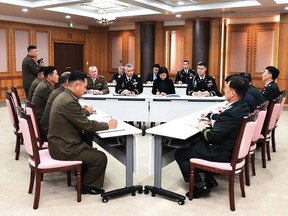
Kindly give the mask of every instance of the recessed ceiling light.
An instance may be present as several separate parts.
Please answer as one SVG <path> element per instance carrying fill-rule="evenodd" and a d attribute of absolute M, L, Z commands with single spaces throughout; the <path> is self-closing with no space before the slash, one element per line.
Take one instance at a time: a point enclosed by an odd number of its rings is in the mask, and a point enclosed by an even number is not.
<path fill-rule="evenodd" d="M 179 17 L 177 18 L 181 17 L 181 14 L 176 14 L 176 17 Z"/>
<path fill-rule="evenodd" d="M 70 19 L 72 17 L 70 15 L 66 15 L 65 17 L 66 19 Z"/>
<path fill-rule="evenodd" d="M 184 5 L 184 2 L 182 1 L 178 1 L 177 4 L 180 5 Z"/>
<path fill-rule="evenodd" d="M 27 12 L 30 11 L 26 8 L 23 8 L 22 11 L 23 12 Z"/>

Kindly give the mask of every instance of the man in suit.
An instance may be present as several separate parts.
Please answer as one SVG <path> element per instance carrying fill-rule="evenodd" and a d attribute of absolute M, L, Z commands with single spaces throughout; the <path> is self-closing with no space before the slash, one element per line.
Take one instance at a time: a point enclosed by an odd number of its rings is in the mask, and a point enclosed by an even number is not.
<path fill-rule="evenodd" d="M 100 95 L 109 94 L 109 89 L 107 83 L 107 82 L 104 76 L 100 76 L 98 73 L 98 70 L 96 66 L 90 66 L 89 69 L 89 76 L 87 80 L 87 92 L 91 94 Z"/>
<path fill-rule="evenodd" d="M 252 85 L 252 81 L 251 74 L 246 72 L 241 72 L 240 75 L 241 76 L 249 82 L 249 87 L 247 91 L 247 94 L 249 94 L 253 96 L 256 102 L 257 107 L 258 106 L 266 101 L 265 100 L 265 99 L 263 95 L 256 87 Z"/>
<path fill-rule="evenodd" d="M 154 64 L 153 69 L 153 71 L 149 73 L 148 73 L 146 78 L 145 83 L 149 84 L 153 84 L 153 82 L 156 78 L 157 80 L 157 75 L 160 68 L 160 65 L 158 64 Z"/>
<path fill-rule="evenodd" d="M 193 77 L 190 77 L 187 87 L 186 92 L 187 95 L 196 96 L 205 96 L 203 97 L 212 96 L 222 96 L 222 95 L 219 91 L 216 84 L 215 78 L 207 75 L 206 73 L 207 69 L 207 65 L 205 62 L 201 61 L 197 63 L 197 75 Z"/>
<path fill-rule="evenodd" d="M 123 75 L 125 72 L 125 67 L 123 66 L 119 66 L 118 69 L 118 71 L 114 73 L 110 81 L 108 82 L 112 83 L 116 83 L 118 79 L 120 79 Z"/>
<path fill-rule="evenodd" d="M 272 66 L 267 66 L 265 69 L 265 70 L 262 75 L 262 80 L 265 84 L 264 88 L 262 92 L 263 95 L 265 99 L 271 101 L 276 98 L 280 95 L 280 91 L 278 86 L 276 82 L 275 81 L 278 77 L 280 72 L 276 67 Z"/>
<path fill-rule="evenodd" d="M 118 94 L 129 96 L 127 95 L 138 95 L 142 93 L 143 91 L 143 84 L 139 74 L 138 76 L 134 74 L 134 66 L 131 64 L 129 63 L 125 65 L 125 74 L 118 80 L 115 88 L 115 92 Z"/>
<path fill-rule="evenodd" d="M 229 102 L 227 109 L 221 113 L 213 125 L 213 127 L 209 121 L 200 121 L 197 127 L 201 133 L 187 140 L 188 143 L 190 143 L 190 147 L 180 149 L 176 151 L 175 158 L 179 166 L 185 181 L 185 182 L 189 182 L 190 170 L 190 158 L 197 158 L 220 162 L 227 162 L 231 160 L 234 146 L 238 130 L 240 126 L 242 117 L 248 115 L 250 112 L 247 105 L 243 99 L 248 88 L 248 82 L 241 77 L 237 76 L 230 79 L 226 85 L 225 90 L 225 99 Z M 210 188 L 217 186 L 216 180 L 212 177 L 211 173 L 206 172 L 204 182 L 199 174 L 199 170 L 196 170 L 195 177 L 194 194 L 194 198 L 198 198 L 207 194 L 210 193 Z"/>
<path fill-rule="evenodd" d="M 28 101 L 31 101 L 36 88 L 40 82 L 44 79 L 44 67 L 40 67 L 38 71 L 38 77 L 34 79 L 34 80 L 31 85 L 29 90 Z"/>
<path fill-rule="evenodd" d="M 196 75 L 196 74 L 194 70 L 189 69 L 189 62 L 188 60 L 184 60 L 183 63 L 183 69 L 178 71 L 176 76 L 175 83 L 176 84 L 187 84 L 189 80 L 190 79 Z"/>
<path fill-rule="evenodd" d="M 58 83 L 58 79 L 59 77 L 56 68 L 53 66 L 48 66 L 43 69 L 44 71 L 44 79 L 40 82 L 36 88 L 32 98 L 32 103 L 36 105 L 35 106 L 37 113 L 39 121 L 40 121 L 44 111 L 49 96 L 55 87 L 55 84 Z"/>
<path fill-rule="evenodd" d="M 104 192 L 103 187 L 105 173 L 107 162 L 107 158 L 104 153 L 90 146 L 82 140 L 82 131 L 95 132 L 101 130 L 111 129 L 117 127 L 117 121 L 114 119 L 109 120 L 108 123 L 89 120 L 83 113 L 82 107 L 79 103 L 78 99 L 83 95 L 86 90 L 87 82 L 87 75 L 81 71 L 76 71 L 69 74 L 68 86 L 61 94 L 56 97 L 52 104 L 49 122 L 49 130 L 48 134 L 49 150 L 52 158 L 59 160 L 79 160 L 83 161 L 82 172 L 82 194 L 100 194 Z"/>
<path fill-rule="evenodd" d="M 34 79 L 37 78 L 38 74 L 39 65 L 37 63 L 37 47 L 33 45 L 29 45 L 27 49 L 28 53 L 26 57 L 23 59 L 22 64 L 22 77 L 23 85 L 25 92 L 26 98 L 28 98 L 29 94 L 30 87 Z M 44 63 L 40 62 L 41 65 Z"/>

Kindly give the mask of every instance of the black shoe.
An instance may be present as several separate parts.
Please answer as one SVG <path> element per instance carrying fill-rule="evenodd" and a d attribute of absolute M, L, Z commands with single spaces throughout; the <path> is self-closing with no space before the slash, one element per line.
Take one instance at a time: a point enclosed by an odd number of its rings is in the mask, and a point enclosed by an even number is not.
<path fill-rule="evenodd" d="M 89 194 L 94 195 L 101 194 L 105 192 L 103 189 L 95 187 L 93 187 L 82 185 L 81 189 L 81 193 L 84 194 Z"/>
<path fill-rule="evenodd" d="M 203 188 L 194 187 L 193 196 L 193 198 L 198 199 L 196 198 L 200 198 L 206 196 L 211 192 L 209 188 L 206 186 L 202 187 Z M 189 192 L 187 192 L 186 195 L 186 197 L 189 197 Z"/>
<path fill-rule="evenodd" d="M 218 186 L 218 184 L 215 178 L 213 177 L 208 178 L 210 179 L 205 179 L 204 181 L 207 187 L 210 189 Z"/>

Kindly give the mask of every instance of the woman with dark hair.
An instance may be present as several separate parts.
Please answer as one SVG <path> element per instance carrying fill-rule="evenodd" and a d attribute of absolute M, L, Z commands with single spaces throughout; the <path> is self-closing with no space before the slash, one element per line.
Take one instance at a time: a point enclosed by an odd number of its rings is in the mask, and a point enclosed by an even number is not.
<path fill-rule="evenodd" d="M 175 94 L 175 89 L 173 81 L 169 78 L 168 69 L 165 67 L 161 67 L 157 75 L 157 79 L 153 82 L 152 94 L 155 95 L 159 95 L 164 96 L 168 94 Z"/>

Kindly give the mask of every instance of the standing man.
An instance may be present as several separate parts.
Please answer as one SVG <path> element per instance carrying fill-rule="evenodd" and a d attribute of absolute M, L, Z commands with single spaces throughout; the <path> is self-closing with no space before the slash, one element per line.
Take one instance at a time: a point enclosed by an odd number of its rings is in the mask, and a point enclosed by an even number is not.
<path fill-rule="evenodd" d="M 28 98 L 31 84 L 33 81 L 38 75 L 39 64 L 38 66 L 37 63 L 37 47 L 33 45 L 29 45 L 27 49 L 28 53 L 26 57 L 23 59 L 22 64 L 22 77 L 23 85 L 25 92 L 26 98 Z M 43 66 L 43 62 L 39 62 L 41 66 Z"/>
<path fill-rule="evenodd" d="M 31 85 L 30 87 L 29 94 L 27 99 L 29 100 L 27 101 L 31 101 L 36 88 L 40 82 L 44 79 L 44 67 L 40 67 L 38 71 L 38 77 L 35 79 L 34 80 Z"/>
<path fill-rule="evenodd" d="M 51 93 L 55 87 L 55 84 L 58 83 L 58 79 L 59 77 L 56 68 L 53 66 L 48 66 L 44 68 L 44 79 L 40 82 L 36 88 L 32 98 L 32 103 L 36 105 L 35 106 L 37 113 L 39 121 L 40 121 L 42 116 L 48 99 Z"/>
<path fill-rule="evenodd" d="M 212 127 L 211 122 L 205 121 L 200 121 L 197 127 L 200 132 L 199 136 L 195 136 L 186 141 L 190 143 L 190 147 L 180 149 L 176 151 L 175 158 L 180 168 L 185 182 L 189 182 L 190 170 L 190 158 L 198 158 L 218 162 L 227 162 L 231 161 L 234 146 L 239 128 L 241 123 L 242 117 L 248 115 L 250 112 L 248 107 L 244 100 L 245 95 L 248 88 L 248 82 L 241 77 L 237 76 L 230 79 L 225 87 L 225 98 L 228 102 L 228 105 L 225 111 L 221 112 Z M 205 173 L 205 177 L 204 182 L 199 174 L 199 170 L 196 170 L 195 175 L 194 198 L 199 198 L 210 193 L 210 188 L 214 187 L 218 185 L 210 172 Z"/>
<path fill-rule="evenodd" d="M 82 131 L 95 132 L 101 130 L 111 129 L 117 127 L 117 121 L 114 119 L 109 120 L 108 123 L 89 120 L 83 113 L 81 105 L 79 103 L 79 98 L 83 95 L 86 90 L 87 82 L 87 75 L 81 71 L 76 71 L 69 74 L 68 87 L 59 95 L 58 95 L 52 104 L 50 116 L 48 137 L 49 145 L 49 151 L 52 158 L 59 160 L 79 160 L 83 161 L 82 172 L 82 194 L 100 194 L 104 192 L 102 188 L 107 164 L 107 158 L 104 153 L 90 146 L 82 140 Z"/>
<path fill-rule="evenodd" d="M 207 64 L 204 62 L 200 61 L 197 65 L 197 75 L 189 79 L 188 86 L 187 85 L 186 93 L 187 95 L 196 96 L 205 96 L 203 97 L 212 96 L 222 96 L 217 87 L 215 80 L 215 78 L 207 75 L 206 73 L 207 69 Z"/>
<path fill-rule="evenodd" d="M 262 75 L 262 80 L 265 84 L 264 88 L 262 92 L 263 95 L 265 99 L 270 101 L 276 98 L 280 95 L 280 91 L 278 86 L 276 82 L 275 81 L 278 77 L 280 73 L 280 72 L 276 67 L 272 66 L 267 66 L 265 69 L 265 70 Z"/>
<path fill-rule="evenodd" d="M 110 83 L 116 83 L 118 79 L 120 79 L 123 75 L 125 72 L 125 67 L 123 66 L 119 66 L 118 69 L 118 71 L 114 73 L 112 79 L 111 77 Z"/>
<path fill-rule="evenodd" d="M 131 64 L 129 63 L 125 65 L 125 75 L 124 75 L 118 80 L 116 85 L 115 90 L 116 93 L 128 96 L 129 95 L 138 95 L 142 93 L 143 91 L 143 85 L 142 80 L 138 74 L 138 76 L 134 74 L 134 66 Z"/>
<path fill-rule="evenodd" d="M 183 69 L 178 71 L 177 76 L 176 74 L 175 84 L 187 84 L 192 77 L 194 77 L 196 74 L 194 70 L 189 69 L 189 62 L 188 60 L 184 60 L 183 63 Z"/>
<path fill-rule="evenodd" d="M 98 95 L 109 94 L 109 89 L 107 83 L 107 82 L 104 76 L 100 76 L 98 73 L 98 70 L 96 66 L 90 66 L 89 69 L 89 76 L 87 80 L 87 92 L 89 93 Z"/>
<path fill-rule="evenodd" d="M 145 83 L 149 84 L 153 84 L 153 81 L 157 79 L 157 75 L 160 68 L 160 65 L 158 64 L 154 64 L 153 69 L 153 71 L 149 73 L 148 73 L 146 78 Z"/>

